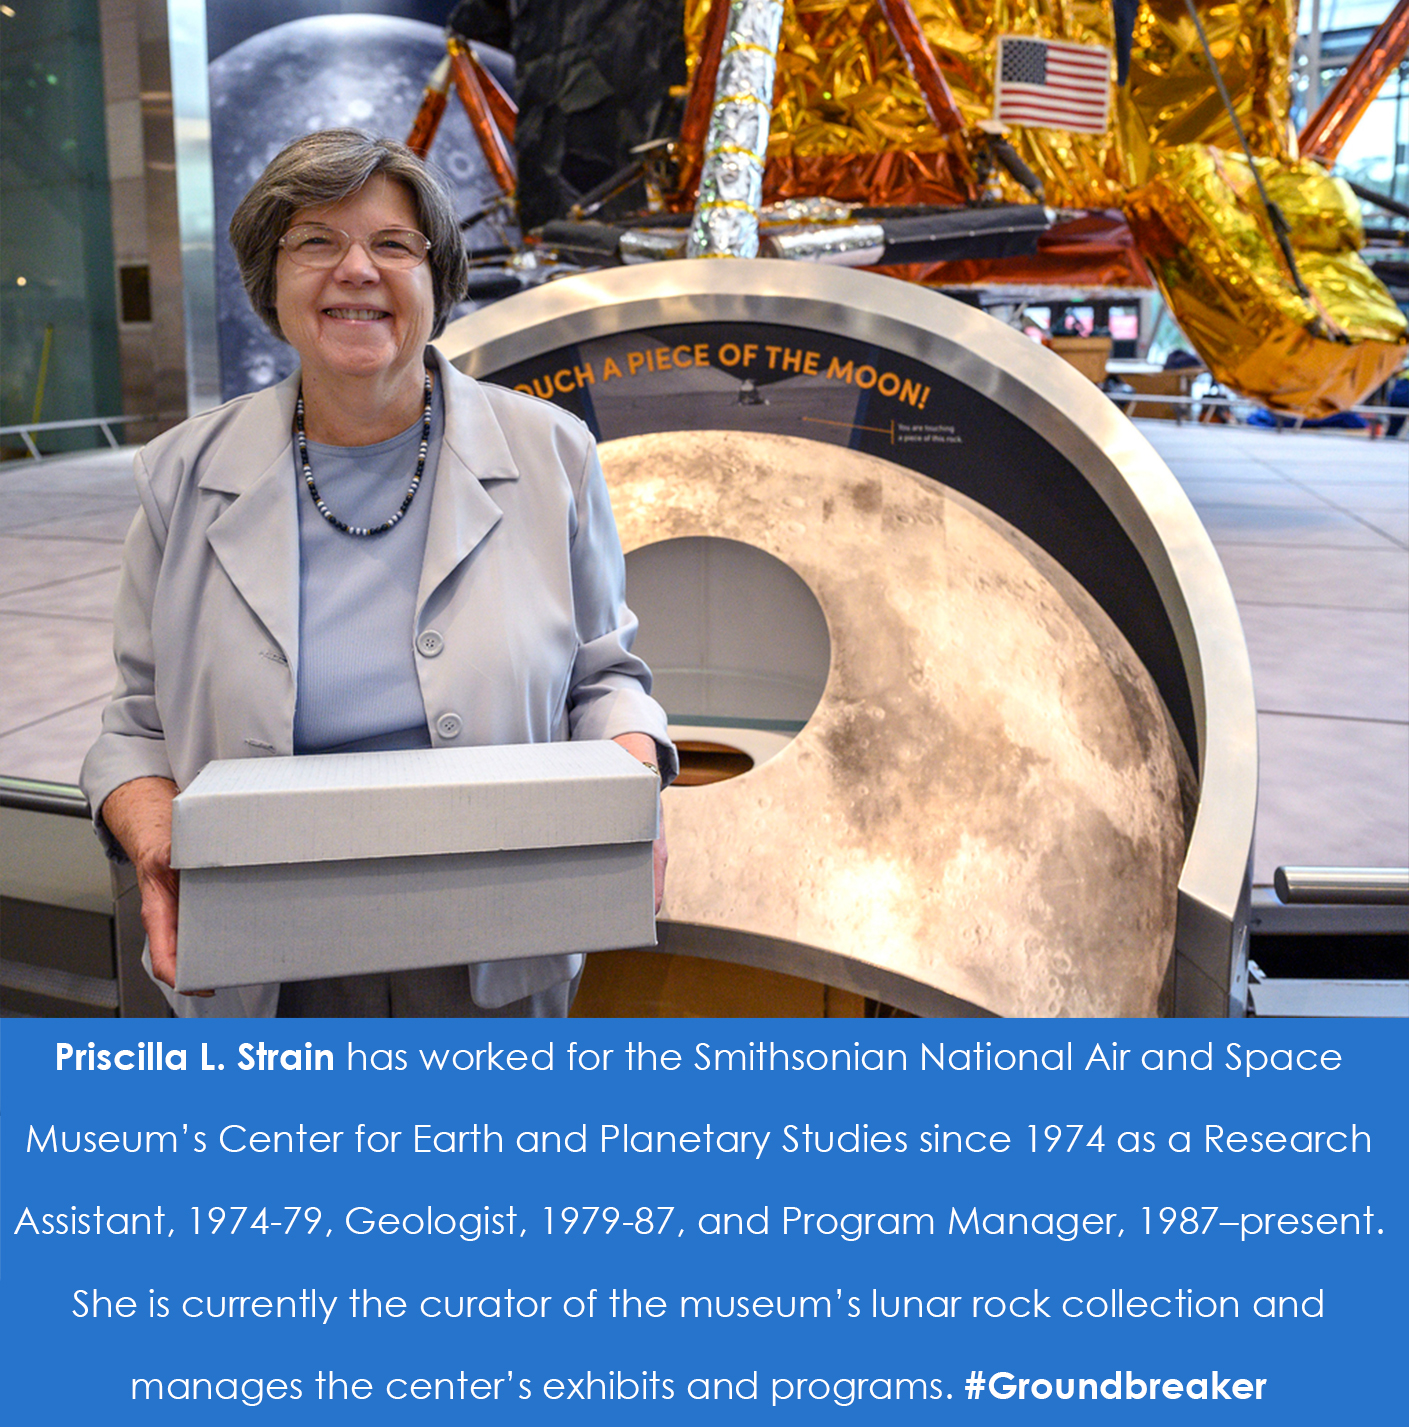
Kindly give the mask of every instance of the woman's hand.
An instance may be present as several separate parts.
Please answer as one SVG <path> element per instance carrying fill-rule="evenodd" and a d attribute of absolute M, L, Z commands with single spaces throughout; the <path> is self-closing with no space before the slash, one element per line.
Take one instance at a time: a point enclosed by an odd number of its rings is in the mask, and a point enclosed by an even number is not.
<path fill-rule="evenodd" d="M 141 901 L 141 915 L 150 950 L 154 978 L 175 989 L 179 887 L 179 874 L 170 867 L 172 804 L 178 791 L 175 783 L 165 778 L 143 777 L 121 785 L 108 796 L 101 809 L 102 820 L 126 852 L 135 869 Z"/>
<path fill-rule="evenodd" d="M 169 867 L 169 841 L 165 857 L 153 856 L 138 867 L 138 881 L 141 903 L 141 916 L 150 949 L 153 973 L 156 979 L 175 989 L 176 955 L 179 892 L 179 874 Z"/>
<path fill-rule="evenodd" d="M 658 834 L 653 844 L 653 857 L 655 912 L 659 913 L 662 903 L 668 853 L 663 815 L 658 803 Z M 639 761 L 655 767 L 658 753 L 654 739 L 649 735 L 642 733 L 629 733 L 618 736 L 613 740 Z"/>
<path fill-rule="evenodd" d="M 655 912 L 658 916 L 661 909 L 668 855 L 663 816 L 658 810 L 658 822 L 659 832 L 653 844 L 653 859 Z"/>

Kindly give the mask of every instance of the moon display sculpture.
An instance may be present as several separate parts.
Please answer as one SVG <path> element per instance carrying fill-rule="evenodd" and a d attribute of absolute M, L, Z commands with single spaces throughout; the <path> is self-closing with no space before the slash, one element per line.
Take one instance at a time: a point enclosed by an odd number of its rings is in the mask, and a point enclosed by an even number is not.
<path fill-rule="evenodd" d="M 665 261 L 564 279 L 478 311 L 450 326 L 438 345 L 468 374 L 550 398 L 587 421 L 616 463 L 616 439 L 653 440 L 649 456 L 616 498 L 627 539 L 639 545 L 683 535 L 749 543 L 790 565 L 824 606 L 833 665 L 823 701 L 792 744 L 736 780 L 670 795 L 675 843 L 661 949 L 773 967 L 923 1013 L 1244 1015 L 1251 849 L 1257 785 L 1257 722 L 1247 650 L 1226 575 L 1185 493 L 1146 440 L 1087 379 L 1016 331 L 943 296 L 875 275 L 802 263 Z M 932 497 L 886 527 L 873 513 L 913 478 Z M 1138 773 L 1129 750 L 1140 749 L 1152 800 L 1139 816 L 1120 799 Z M 721 868 L 706 907 L 682 865 L 700 858 Z M 995 563 L 970 569 L 953 536 L 965 526 Z M 837 856 L 796 840 L 831 816 Z M 768 484 L 786 472 L 828 490 L 818 507 L 805 490 Z M 744 516 L 754 481 L 785 502 Z M 750 455 L 735 436 L 802 441 Z M 717 803 L 733 813 L 697 836 L 689 827 Z M 743 848 L 767 857 L 775 877 L 766 887 Z M 889 806 L 903 793 L 914 803 L 898 833 Z M 668 487 L 678 477 L 695 504 L 679 512 Z M 791 524 L 807 528 L 797 550 L 779 545 Z M 897 612 L 922 616 L 922 636 L 893 621 Z M 769 844 L 780 836 L 796 859 L 773 859 Z M 1163 703 L 1157 719 L 1139 669 Z M 795 813 L 756 801 L 783 795 Z M 907 842 L 936 844 L 920 861 Z M 809 574 L 824 554 L 835 570 Z M 824 907 L 841 930 L 820 926 Z"/>
<path fill-rule="evenodd" d="M 917 1007 L 956 1009 L 945 996 L 999 1015 L 1155 1016 L 1174 943 L 1178 880 L 1187 842 L 1180 788 L 1182 752 L 1154 683 L 1112 621 L 1060 566 L 1000 519 L 938 484 L 870 455 L 788 436 L 734 432 L 676 432 L 608 441 L 601 451 L 625 550 L 684 537 L 713 536 L 756 546 L 786 564 L 818 598 L 831 638 L 831 665 L 821 700 L 801 731 L 778 756 L 733 780 L 666 793 L 665 816 L 672 856 L 662 949 L 684 951 L 703 938 L 714 956 L 751 961 L 750 944 L 789 944 L 818 978 Z M 628 595 L 650 632 L 650 603 L 631 587 Z M 916 982 L 944 993 L 926 1001 Z"/>

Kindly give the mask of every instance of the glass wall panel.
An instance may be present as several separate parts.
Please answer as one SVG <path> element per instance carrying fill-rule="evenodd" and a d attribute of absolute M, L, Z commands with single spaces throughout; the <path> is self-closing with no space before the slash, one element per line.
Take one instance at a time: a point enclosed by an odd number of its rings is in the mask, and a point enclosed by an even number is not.
<path fill-rule="evenodd" d="M 1392 0 L 1303 0 L 1299 14 L 1298 70 L 1292 110 L 1294 125 L 1302 127 L 1319 102 L 1344 74 L 1347 67 L 1395 8 Z M 1338 175 L 1402 202 L 1409 202 L 1409 62 L 1407 58 L 1391 73 L 1338 154 L 1334 169 Z M 1365 208 L 1367 224 L 1379 229 L 1409 230 L 1409 221 L 1369 205 Z"/>
<path fill-rule="evenodd" d="M 0 426 L 37 419 L 63 420 L 115 414 L 121 410 L 112 241 L 97 0 L 7 0 L 0 8 L 0 359 Z M 100 433 L 48 433 L 40 443 L 42 450 L 73 449 L 103 441 Z M 23 451 L 22 442 L 6 438 L 5 445 Z"/>

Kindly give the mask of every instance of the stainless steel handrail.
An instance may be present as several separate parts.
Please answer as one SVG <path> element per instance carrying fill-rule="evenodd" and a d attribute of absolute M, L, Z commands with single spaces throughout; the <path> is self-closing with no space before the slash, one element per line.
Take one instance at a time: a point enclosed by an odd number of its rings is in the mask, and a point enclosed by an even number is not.
<path fill-rule="evenodd" d="M 56 814 L 87 819 L 90 815 L 88 799 L 77 786 L 4 776 L 0 776 L 0 808 Z"/>
<path fill-rule="evenodd" d="M 1156 403 L 1188 407 L 1227 409 L 1233 407 L 1257 407 L 1257 403 L 1247 398 L 1220 396 L 1184 396 L 1175 394 L 1145 393 L 1131 391 L 1107 393 L 1109 399 L 1118 406 L 1134 403 Z M 1409 408 L 1361 405 L 1347 409 L 1352 414 L 1388 417 L 1409 417 Z M 1281 413 L 1291 424 L 1275 428 L 1279 430 L 1318 430 L 1324 428 L 1308 428 L 1303 425 L 1305 418 L 1294 417 L 1289 413 Z M 1111 373 L 1116 379 L 1120 379 L 1120 373 Z M 1327 428 L 1333 432 L 1345 428 Z"/>
<path fill-rule="evenodd" d="M 1280 900 L 1285 904 L 1360 905 L 1409 905 L 1409 869 L 1392 868 L 1281 866 L 1274 870 L 1274 888 Z"/>
<path fill-rule="evenodd" d="M 111 425 L 154 419 L 144 414 L 123 414 L 117 415 L 46 422 L 27 422 L 0 428 L 0 437 L 18 434 L 24 442 L 32 458 L 41 460 L 43 456 L 29 434 L 35 432 L 82 429 L 96 426 L 100 428 L 112 449 L 120 449 L 120 444 L 111 431 Z"/>

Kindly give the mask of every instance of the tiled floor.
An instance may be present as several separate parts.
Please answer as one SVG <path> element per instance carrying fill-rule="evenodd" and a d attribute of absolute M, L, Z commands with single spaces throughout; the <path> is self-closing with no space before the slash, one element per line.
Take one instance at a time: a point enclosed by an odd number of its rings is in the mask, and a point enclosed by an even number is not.
<path fill-rule="evenodd" d="M 1239 607 L 1252 664 L 1259 717 L 1260 782 L 1254 865 L 1254 882 L 1267 886 L 1278 865 L 1409 866 L 1409 444 L 1316 433 L 1292 433 L 1147 422 L 1139 424 L 1183 485 L 1215 543 Z"/>
<path fill-rule="evenodd" d="M 131 450 L 51 458 L 42 462 L 12 461 L 0 465 L 0 774 L 74 783 L 87 745 L 96 734 L 101 710 L 112 685 L 111 618 L 123 540 L 137 503 L 131 477 Z"/>
<path fill-rule="evenodd" d="M 1254 881 L 1267 886 L 1279 864 L 1409 866 L 1409 444 L 1318 434 L 1139 422 L 1184 486 L 1219 550 L 1243 619 L 1258 693 L 1261 770 Z M 134 508 L 128 452 L 103 452 L 36 463 L 6 462 L 0 476 L 0 773 L 73 783 L 111 682 L 109 618 L 124 532 Z"/>

